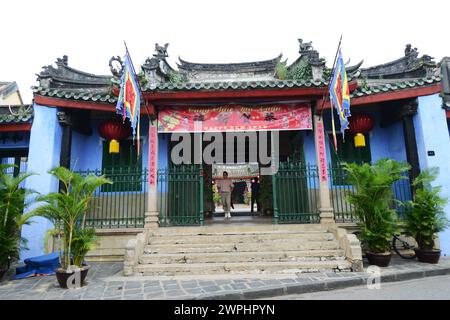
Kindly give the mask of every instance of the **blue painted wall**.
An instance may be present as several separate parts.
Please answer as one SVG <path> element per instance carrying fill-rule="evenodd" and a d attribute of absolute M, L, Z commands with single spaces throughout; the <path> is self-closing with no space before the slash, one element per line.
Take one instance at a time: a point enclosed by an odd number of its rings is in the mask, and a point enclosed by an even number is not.
<path fill-rule="evenodd" d="M 450 171 L 450 139 L 449 135 L 445 134 L 449 129 L 446 117 L 445 111 L 442 107 L 442 100 L 437 93 L 429 96 L 419 97 L 419 101 L 418 112 L 414 119 L 420 166 L 422 170 L 431 167 L 439 167 L 441 173 L 433 185 L 442 186 L 441 195 L 450 199 L 450 182 L 447 175 Z M 450 255 L 450 230 L 448 229 L 439 235 L 441 248 L 444 255 Z M 450 201 L 445 208 L 446 215 L 450 218 Z M 435 156 L 428 156 L 427 151 L 435 151 Z"/>
<path fill-rule="evenodd" d="M 372 163 L 380 159 L 386 157 L 394 159 L 398 161 L 406 161 L 406 151 L 404 141 L 403 127 L 400 121 L 395 123 L 388 127 L 382 128 L 380 126 L 381 115 L 377 112 L 367 112 L 374 117 L 375 123 L 374 129 L 369 134 Z M 312 131 L 308 132 L 304 130 L 303 134 L 304 140 L 305 162 L 312 164 L 316 164 L 316 159 L 314 139 L 314 135 Z M 331 133 L 331 123 L 329 111 L 322 113 L 326 132 L 327 159 L 328 163 L 331 163 L 331 159 L 332 145 L 329 140 L 329 133 Z M 339 133 L 339 124 L 335 123 L 337 133 Z"/>
<path fill-rule="evenodd" d="M 34 190 L 42 194 L 58 191 L 58 181 L 46 172 L 59 165 L 62 131 L 56 117 L 57 109 L 34 104 L 34 119 L 31 131 L 31 136 L 29 144 L 28 171 L 37 174 L 30 177 L 26 180 L 26 187 Z M 28 250 L 21 250 L 21 260 L 31 257 L 44 254 L 44 237 L 47 230 L 53 227 L 52 223 L 47 219 L 39 217 L 34 217 L 30 225 L 25 225 L 22 230 L 22 235 L 28 242 Z M 34 204 L 32 208 L 39 204 Z"/>
<path fill-rule="evenodd" d="M 86 170 L 88 169 L 93 170 L 102 168 L 102 157 L 103 149 L 102 140 L 98 132 L 98 126 L 100 121 L 95 120 L 91 120 L 91 127 L 94 129 L 91 136 L 81 134 L 75 131 L 72 132 L 71 157 L 71 170 Z"/>
<path fill-rule="evenodd" d="M 91 120 L 91 126 L 94 132 L 90 136 L 81 134 L 73 131 L 72 137 L 71 158 L 71 168 L 74 170 L 84 170 L 91 169 L 89 170 L 102 169 L 103 142 L 105 140 L 99 136 L 98 127 L 102 121 L 98 120 Z M 142 168 L 148 168 L 148 119 L 144 118 L 141 119 L 140 134 L 142 142 L 141 146 L 142 158 Z"/>

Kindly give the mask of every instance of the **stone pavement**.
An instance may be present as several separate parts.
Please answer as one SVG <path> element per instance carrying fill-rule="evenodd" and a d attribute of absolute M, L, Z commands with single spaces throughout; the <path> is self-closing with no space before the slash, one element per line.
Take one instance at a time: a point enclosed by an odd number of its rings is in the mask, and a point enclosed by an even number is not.
<path fill-rule="evenodd" d="M 370 274 L 366 272 L 352 273 L 348 272 L 334 273 L 284 274 L 264 274 L 238 275 L 234 274 L 203 276 L 151 277 L 144 276 L 136 277 L 122 277 L 122 263 L 92 263 L 87 279 L 87 285 L 77 289 L 62 289 L 58 287 L 55 276 L 35 277 L 21 280 L 9 281 L 5 280 L 0 283 L 0 300 L 50 300 L 111 300 L 174 299 L 186 300 L 191 299 L 252 299 L 337 289 L 367 284 Z M 450 257 L 442 257 L 438 266 L 394 258 L 390 266 L 386 268 L 381 268 L 381 283 L 450 274 Z"/>

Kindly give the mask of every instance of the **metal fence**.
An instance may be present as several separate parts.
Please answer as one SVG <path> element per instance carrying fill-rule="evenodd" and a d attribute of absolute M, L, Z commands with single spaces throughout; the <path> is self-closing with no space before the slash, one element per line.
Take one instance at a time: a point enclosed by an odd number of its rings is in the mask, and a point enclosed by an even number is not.
<path fill-rule="evenodd" d="M 277 174 L 272 176 L 272 181 L 274 204 L 274 220 L 275 224 L 280 223 L 320 223 L 320 218 L 318 208 L 318 166 L 306 165 L 300 162 L 286 162 L 280 164 Z"/>
<path fill-rule="evenodd" d="M 161 226 L 176 226 L 203 225 L 204 221 L 203 204 L 203 180 L 202 169 L 200 165 L 180 165 L 158 170 L 158 192 L 159 222 Z"/>
<path fill-rule="evenodd" d="M 334 210 L 335 222 L 346 223 L 357 222 L 357 218 L 354 214 L 354 210 L 351 204 L 346 199 L 347 195 L 354 193 L 354 186 L 348 183 L 345 170 L 341 167 L 333 167 L 329 166 L 328 170 L 330 185 L 330 194 L 332 205 Z M 401 220 L 407 207 L 402 205 L 399 203 L 412 199 L 412 195 L 408 173 L 404 173 L 404 178 L 395 182 L 392 186 L 393 194 L 396 201 L 392 203 L 392 207 L 395 208 Z"/>
<path fill-rule="evenodd" d="M 112 167 L 99 170 L 93 170 L 77 171 L 83 175 L 93 174 L 99 176 L 104 174 L 108 178 L 113 181 L 113 184 L 106 184 L 96 190 L 93 199 L 90 204 L 86 218 L 86 225 L 95 228 L 131 228 L 144 226 L 144 217 L 146 209 L 148 192 L 147 193 L 148 170 L 134 167 Z"/>

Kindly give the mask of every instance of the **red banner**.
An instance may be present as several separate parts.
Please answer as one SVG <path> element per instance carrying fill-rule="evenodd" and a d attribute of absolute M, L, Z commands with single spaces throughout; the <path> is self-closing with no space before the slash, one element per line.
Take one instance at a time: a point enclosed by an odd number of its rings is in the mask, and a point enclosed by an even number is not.
<path fill-rule="evenodd" d="M 149 132 L 149 167 L 148 165 L 149 173 L 149 185 L 152 186 L 156 185 L 157 181 L 157 144 L 156 146 L 157 140 L 157 133 L 156 126 L 154 125 L 150 125 Z"/>
<path fill-rule="evenodd" d="M 158 115 L 158 132 L 193 132 L 256 131 L 281 130 L 308 130 L 312 129 L 312 121 L 311 108 L 307 105 L 304 104 L 300 105 L 286 105 L 252 106 L 233 105 L 221 106 L 179 107 L 172 107 L 161 109 Z"/>
<path fill-rule="evenodd" d="M 318 165 L 319 171 L 319 181 L 322 182 L 327 182 L 328 180 L 327 164 L 326 153 L 326 149 L 324 127 L 322 120 L 316 122 L 316 146 L 318 149 L 318 155 L 319 167 Z"/>

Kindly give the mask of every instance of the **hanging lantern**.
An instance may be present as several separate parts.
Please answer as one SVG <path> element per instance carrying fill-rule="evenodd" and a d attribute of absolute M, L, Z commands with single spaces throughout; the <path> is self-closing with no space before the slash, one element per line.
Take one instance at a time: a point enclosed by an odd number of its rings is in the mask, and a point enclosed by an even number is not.
<path fill-rule="evenodd" d="M 374 121 L 372 117 L 367 115 L 353 115 L 350 119 L 349 124 L 349 128 L 350 132 L 354 134 L 354 144 L 356 148 L 365 147 L 366 145 L 365 138 L 364 134 L 369 133 L 373 129 L 374 125 Z"/>
<path fill-rule="evenodd" d="M 119 141 L 125 139 L 130 136 L 132 132 L 131 127 L 127 124 L 122 123 L 122 121 L 118 120 L 107 120 L 100 124 L 98 129 L 101 137 L 107 140 L 110 140 L 109 149 L 109 153 L 119 153 L 120 148 Z"/>

